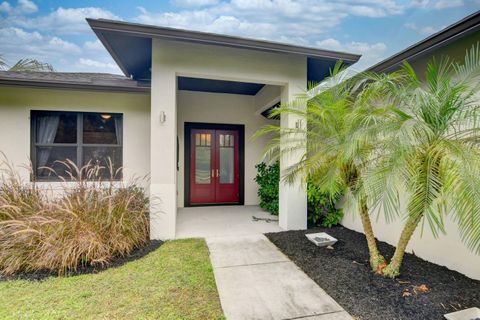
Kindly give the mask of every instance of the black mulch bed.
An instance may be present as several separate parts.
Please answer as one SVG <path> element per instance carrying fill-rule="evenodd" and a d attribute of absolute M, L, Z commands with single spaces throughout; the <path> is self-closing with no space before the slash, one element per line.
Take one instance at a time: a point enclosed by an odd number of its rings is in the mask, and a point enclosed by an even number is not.
<path fill-rule="evenodd" d="M 406 254 L 401 272 L 401 276 L 394 280 L 381 277 L 376 275 L 369 269 L 367 244 L 364 235 L 346 228 L 339 226 L 331 229 L 319 228 L 310 229 L 306 231 L 291 231 L 266 234 L 268 238 L 309 276 L 353 316 L 359 319 L 444 319 L 442 314 L 472 307 L 480 307 L 480 281 L 473 280 L 459 273 L 421 259 L 411 254 Z M 338 239 L 333 250 L 317 247 L 306 238 L 305 233 L 326 232 Z M 382 253 L 388 258 L 392 256 L 395 248 L 384 242 L 378 242 L 379 247 Z M 414 288 L 425 284 L 430 290 L 426 293 L 415 293 Z M 407 289 L 411 296 L 403 296 Z"/>
<path fill-rule="evenodd" d="M 115 258 L 108 265 L 98 265 L 94 266 L 90 265 L 86 266 L 81 266 L 75 271 L 69 271 L 63 276 L 73 276 L 85 274 L 93 274 L 101 272 L 107 269 L 119 267 L 128 262 L 136 260 L 141 258 L 160 247 L 163 243 L 163 241 L 157 240 L 151 240 L 146 246 L 134 249 L 130 255 L 126 256 L 120 256 Z M 0 275 L 0 281 L 18 280 L 22 279 L 23 280 L 39 281 L 44 280 L 50 277 L 57 277 L 58 273 L 47 270 L 41 270 L 43 271 L 19 273 L 7 276 Z"/>

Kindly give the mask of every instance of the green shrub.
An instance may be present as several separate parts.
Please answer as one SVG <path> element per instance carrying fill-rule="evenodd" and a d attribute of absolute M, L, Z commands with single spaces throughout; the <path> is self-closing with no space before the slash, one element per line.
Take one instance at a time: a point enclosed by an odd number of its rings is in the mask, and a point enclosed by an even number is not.
<path fill-rule="evenodd" d="M 279 163 L 277 162 L 271 165 L 267 165 L 267 164 L 263 162 L 257 165 L 256 164 L 257 174 L 255 180 L 259 186 L 258 195 L 260 199 L 260 207 L 264 209 L 274 215 L 278 215 L 279 205 L 279 190 L 280 172 Z"/>
<path fill-rule="evenodd" d="M 38 190 L 35 183 L 23 183 L 12 168 L 3 172 L 0 178 L 0 273 L 7 274 L 23 271 L 51 270 L 62 274 L 71 270 L 75 270 L 81 265 L 105 265 L 115 257 L 129 254 L 135 248 L 145 245 L 149 239 L 148 199 L 141 188 L 132 183 L 126 185 L 120 182 L 105 181 L 100 178 L 100 172 L 97 167 L 86 166 L 77 170 L 72 163 L 64 163 L 74 172 L 79 173 L 73 182 L 60 182 L 55 184 L 62 190 Z"/>
<path fill-rule="evenodd" d="M 333 199 L 327 194 L 321 192 L 310 178 L 307 184 L 307 195 L 308 221 L 310 225 L 321 225 L 329 228 L 339 223 L 343 216 L 343 211 L 334 207 L 339 199 Z M 274 215 L 278 215 L 279 205 L 279 192 L 280 170 L 278 161 L 270 166 L 262 162 L 256 166 L 257 170 L 257 174 L 255 180 L 259 186 L 258 194 L 260 198 L 260 207 Z"/>
<path fill-rule="evenodd" d="M 334 199 L 328 194 L 321 192 L 320 188 L 309 178 L 307 185 L 307 198 L 308 218 L 308 222 L 312 225 L 320 225 L 329 228 L 333 226 L 338 224 L 341 220 L 343 216 L 343 211 L 336 208 L 336 204 L 339 199 Z"/>

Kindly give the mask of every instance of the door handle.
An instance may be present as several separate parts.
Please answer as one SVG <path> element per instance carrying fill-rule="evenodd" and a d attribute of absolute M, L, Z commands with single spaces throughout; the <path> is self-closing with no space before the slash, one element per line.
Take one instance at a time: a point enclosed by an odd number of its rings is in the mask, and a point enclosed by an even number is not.
<path fill-rule="evenodd" d="M 211 172 L 212 179 L 213 178 L 215 177 L 214 169 L 212 169 Z"/>
<path fill-rule="evenodd" d="M 216 169 L 216 176 L 218 179 L 219 175 L 219 171 L 220 170 Z"/>

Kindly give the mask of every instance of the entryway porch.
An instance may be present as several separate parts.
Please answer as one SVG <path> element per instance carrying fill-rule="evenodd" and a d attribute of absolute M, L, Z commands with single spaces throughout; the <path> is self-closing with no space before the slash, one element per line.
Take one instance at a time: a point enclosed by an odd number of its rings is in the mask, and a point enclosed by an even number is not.
<path fill-rule="evenodd" d="M 177 223 L 176 238 L 185 238 L 239 236 L 256 235 L 271 232 L 278 232 L 284 230 L 279 227 L 278 221 L 267 222 L 262 220 L 254 221 L 252 216 L 261 218 L 278 219 L 278 216 L 273 216 L 259 207 L 260 206 L 249 205 L 245 206 L 213 206 L 197 207 L 179 208 L 177 214 Z"/>

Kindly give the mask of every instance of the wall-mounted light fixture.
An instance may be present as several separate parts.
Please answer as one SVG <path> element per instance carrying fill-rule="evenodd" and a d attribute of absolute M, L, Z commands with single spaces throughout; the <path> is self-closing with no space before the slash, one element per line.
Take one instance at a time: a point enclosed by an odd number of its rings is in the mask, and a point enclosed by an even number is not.
<path fill-rule="evenodd" d="M 162 112 L 161 110 L 159 118 L 160 122 L 161 123 L 165 123 L 166 119 L 166 114 L 163 110 Z"/>
<path fill-rule="evenodd" d="M 295 126 L 297 129 L 302 129 L 303 127 L 303 119 L 298 119 L 297 121 L 296 119 Z"/>

